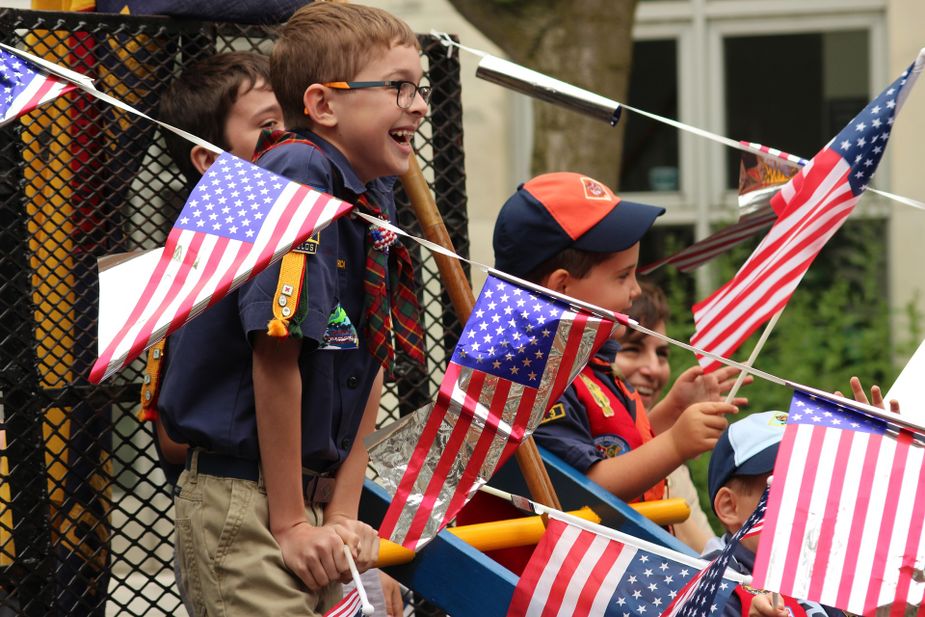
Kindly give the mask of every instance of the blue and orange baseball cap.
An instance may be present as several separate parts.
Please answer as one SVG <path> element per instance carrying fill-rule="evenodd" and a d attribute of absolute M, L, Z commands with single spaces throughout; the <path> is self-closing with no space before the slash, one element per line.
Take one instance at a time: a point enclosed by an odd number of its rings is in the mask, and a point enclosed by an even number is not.
<path fill-rule="evenodd" d="M 656 218 L 665 212 L 664 208 L 623 200 L 604 184 L 590 177 L 570 172 L 557 172 L 540 175 L 522 184 L 501 208 L 494 229 L 493 244 L 496 269 L 522 278 L 565 249 L 572 248 L 591 252 L 614 253 L 628 249 L 640 240 L 653 224 Z"/>

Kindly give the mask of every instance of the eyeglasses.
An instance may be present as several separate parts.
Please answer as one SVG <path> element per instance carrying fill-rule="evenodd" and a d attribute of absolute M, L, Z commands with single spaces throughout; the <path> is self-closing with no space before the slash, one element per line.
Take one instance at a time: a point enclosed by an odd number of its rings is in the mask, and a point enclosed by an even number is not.
<path fill-rule="evenodd" d="M 425 103 L 429 103 L 432 91 L 431 86 L 419 86 L 409 81 L 340 81 L 323 83 L 324 86 L 342 90 L 349 90 L 367 88 L 382 87 L 395 88 L 397 92 L 396 102 L 399 108 L 404 109 L 410 109 L 413 103 L 416 94 L 419 94 Z"/>

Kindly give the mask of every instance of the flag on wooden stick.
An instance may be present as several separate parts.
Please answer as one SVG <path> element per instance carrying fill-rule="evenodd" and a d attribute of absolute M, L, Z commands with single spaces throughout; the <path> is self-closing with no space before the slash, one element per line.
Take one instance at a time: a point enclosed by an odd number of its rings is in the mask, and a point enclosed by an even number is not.
<path fill-rule="evenodd" d="M 432 410 L 420 410 L 420 425 L 410 425 L 370 449 L 370 457 L 394 498 L 379 528 L 380 535 L 413 550 L 434 536 L 453 519 L 475 491 L 507 460 L 612 331 L 615 322 L 572 307 L 563 301 L 491 275 L 485 283 L 449 363 Z M 408 437 L 414 439 L 413 451 L 401 450 Z"/>
<path fill-rule="evenodd" d="M 866 188 L 885 150 L 894 119 L 925 63 L 925 49 L 911 66 L 860 113 L 789 182 L 771 201 L 777 220 L 759 245 L 733 278 L 710 296 L 693 307 L 695 330 L 691 344 L 727 358 L 758 328 L 784 307 L 818 253 L 851 213 L 861 194 Z M 719 367 L 719 362 L 702 357 L 700 361 L 706 371 Z"/>

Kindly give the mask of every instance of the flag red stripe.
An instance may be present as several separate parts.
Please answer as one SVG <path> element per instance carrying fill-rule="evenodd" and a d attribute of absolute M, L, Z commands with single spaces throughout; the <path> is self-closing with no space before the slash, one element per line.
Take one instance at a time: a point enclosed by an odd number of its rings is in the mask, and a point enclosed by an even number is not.
<path fill-rule="evenodd" d="M 449 438 L 442 451 L 441 455 L 424 492 L 421 502 L 410 524 L 402 543 L 406 548 L 414 549 L 426 525 L 431 518 L 434 504 L 438 497 L 452 467 L 458 458 L 461 447 L 473 422 L 474 416 L 473 409 L 478 402 L 478 396 L 487 374 L 481 371 L 473 371 L 465 394 L 465 398 Z"/>
<path fill-rule="evenodd" d="M 883 512 L 889 514 L 880 518 L 881 524 L 865 601 L 865 614 L 875 611 L 878 603 L 892 537 L 895 520 L 894 514 L 897 510 L 901 493 L 903 476 L 908 458 L 911 435 L 906 431 L 902 431 L 897 438 L 895 451 L 890 469 L 889 481 L 886 498 L 882 508 Z"/>
<path fill-rule="evenodd" d="M 577 537 L 561 567 L 560 574 L 569 574 L 569 580 L 578 572 L 577 567 L 595 538 L 594 534 L 582 530 Z M 568 584 L 560 578 L 555 586 L 551 589 L 542 613 L 542 617 L 555 617 L 560 610 Z"/>
<path fill-rule="evenodd" d="M 184 231 L 176 228 L 170 232 L 161 257 L 157 264 L 153 275 L 146 286 L 144 291 L 128 318 L 103 354 L 100 355 L 91 372 L 91 377 L 99 372 L 100 379 L 108 367 L 117 348 L 128 333 L 137 323 L 159 288 L 163 276 L 170 264 L 170 258 L 174 253 Z M 195 252 L 192 248 L 184 253 L 182 264 L 192 264 L 191 257 Z M 182 273 L 185 277 L 189 272 L 189 268 L 180 268 L 178 275 Z M 197 234 L 195 245 L 196 249 L 202 241 Z M 175 277 L 170 286 L 174 286 L 178 283 Z"/>
<path fill-rule="evenodd" d="M 436 436 L 448 409 L 451 393 L 445 393 L 446 386 L 452 389 L 452 384 L 459 375 L 461 367 L 454 362 L 450 362 L 433 408 L 430 413 L 421 436 L 417 443 L 394 496 L 379 528 L 380 537 L 389 539 L 394 531 L 403 508 L 411 492 L 432 444 L 434 443 Z"/>
<path fill-rule="evenodd" d="M 497 413 L 490 412 L 485 425 L 480 434 L 476 445 L 450 501 L 440 525 L 442 527 L 449 523 L 463 506 L 468 495 L 478 478 L 483 465 L 490 451 L 490 447 L 498 433 L 498 423 L 499 419 Z M 508 380 L 498 379 L 488 410 L 502 410 L 513 382 Z M 517 420 L 521 419 L 523 407 L 521 403 L 517 416 Z M 523 393 L 528 396 L 535 395 L 535 391 Z"/>
<path fill-rule="evenodd" d="M 595 584 L 583 586 L 572 616 L 586 616 L 591 617 L 590 611 L 602 585 L 606 582 L 607 575 L 621 553 L 625 550 L 630 550 L 621 543 L 610 541 L 601 556 L 595 564 L 588 578 Z"/>
<path fill-rule="evenodd" d="M 920 552 L 921 535 L 925 518 L 925 490 L 921 476 L 922 471 L 920 467 L 919 472 L 919 480 L 915 486 L 915 493 L 909 529 L 907 533 L 905 548 L 903 552 L 902 562 L 893 605 L 891 609 L 891 617 L 902 617 L 905 613 L 907 598 L 910 602 L 914 599 L 909 597 L 909 592 L 917 567 L 917 559 Z"/>
<path fill-rule="evenodd" d="M 810 444 L 807 450 L 810 457 L 805 467 L 801 481 L 799 495 L 796 507 L 796 512 L 808 512 L 814 495 L 816 491 L 816 473 L 819 462 L 819 455 L 821 451 L 825 434 L 825 428 L 811 426 Z M 800 542 L 792 542 L 788 548 L 786 562 L 794 566 L 786 569 L 781 581 L 781 590 L 788 594 L 787 590 L 792 590 L 799 560 Z M 805 517 L 799 516 L 794 519 L 791 531 L 791 537 L 801 541 L 805 534 L 807 521 Z"/>
<path fill-rule="evenodd" d="M 58 82 L 52 78 L 45 77 L 39 88 L 33 95 L 20 109 L 15 115 L 18 116 L 27 113 L 35 108 L 43 102 L 43 99 L 48 93 Z"/>
<path fill-rule="evenodd" d="M 851 529 L 846 545 L 845 554 L 850 557 L 858 555 L 863 533 L 864 524 L 867 517 L 869 502 L 865 499 L 858 499 L 853 515 Z M 864 458 L 859 485 L 859 490 L 864 490 L 864 487 L 871 487 L 874 479 L 878 454 L 883 440 L 881 436 L 871 434 L 869 438 Z M 855 575 L 855 567 L 848 567 L 847 571 L 843 571 L 836 602 L 837 607 L 847 605 L 853 587 Z"/>
<path fill-rule="evenodd" d="M 516 587 L 507 613 L 508 617 L 522 617 L 526 614 L 535 592 L 545 593 L 545 589 L 538 589 L 538 585 L 547 566 L 552 567 L 558 565 L 549 563 L 552 552 L 567 527 L 563 522 L 550 518 L 545 532 L 523 572 Z"/>
<path fill-rule="evenodd" d="M 131 358 L 136 356 L 150 344 L 151 335 L 163 316 L 182 292 L 186 280 L 192 272 L 192 267 L 199 255 L 203 236 L 198 233 L 186 254 L 191 257 L 190 267 L 180 267 L 183 274 L 183 280 L 176 280 L 170 291 L 164 298 L 158 308 L 145 323 L 125 357 Z M 208 281 L 208 273 L 212 272 L 220 261 L 229 243 L 228 238 L 218 237 L 214 249 L 209 252 L 207 261 L 203 268 L 203 274 L 196 278 L 194 287 L 182 300 L 178 310 L 170 321 L 176 324 L 184 324 L 197 295 Z M 242 248 L 246 252 L 247 248 L 239 246 L 239 254 Z M 184 265 L 188 260 L 184 259 Z"/>
<path fill-rule="evenodd" d="M 828 492 L 826 500 L 826 511 L 832 515 L 824 518 L 818 541 L 818 547 L 811 573 L 810 588 L 810 597 L 819 597 L 823 590 L 826 578 L 825 573 L 829 562 L 842 494 L 844 487 L 845 474 L 832 474 L 829 480 Z M 847 469 L 850 461 L 850 452 L 853 441 L 854 431 L 846 430 L 837 432 L 838 441 L 833 468 L 837 470 Z"/>
<path fill-rule="evenodd" d="M 784 490 L 784 483 L 792 456 L 796 439 L 799 433 L 800 425 L 788 424 L 785 428 L 784 434 L 779 447 L 773 474 L 778 480 L 771 484 L 767 510 L 768 514 L 780 512 L 782 505 Z M 757 587 L 765 587 L 768 582 L 769 551 L 758 551 L 753 568 L 753 576 Z M 764 524 L 764 538 L 774 538 L 777 526 L 777 516 L 767 515 Z"/>
<path fill-rule="evenodd" d="M 581 344 L 582 337 L 580 333 L 584 331 L 590 314 L 582 313 L 576 313 L 568 333 L 568 337 L 556 377 L 550 392 L 550 398 L 544 402 L 547 409 L 552 406 L 571 381 L 571 372 Z"/>

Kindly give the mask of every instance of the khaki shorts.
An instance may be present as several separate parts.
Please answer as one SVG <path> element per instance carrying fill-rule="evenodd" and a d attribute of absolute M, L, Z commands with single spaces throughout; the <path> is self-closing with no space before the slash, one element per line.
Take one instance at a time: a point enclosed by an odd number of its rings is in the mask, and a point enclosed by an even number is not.
<path fill-rule="evenodd" d="M 252 616 L 257 615 L 292 616 L 321 615 L 342 597 L 340 583 L 330 584 L 319 592 L 312 592 L 284 565 L 279 547 L 269 530 L 267 499 L 262 477 L 258 482 L 200 474 L 196 470 L 197 457 L 193 455 L 189 469 L 181 474 L 175 492 L 176 531 L 175 537 L 178 583 L 184 602 L 192 617 L 211 616 Z M 306 514 L 311 525 L 321 525 L 323 516 L 321 507 L 306 504 Z"/>

